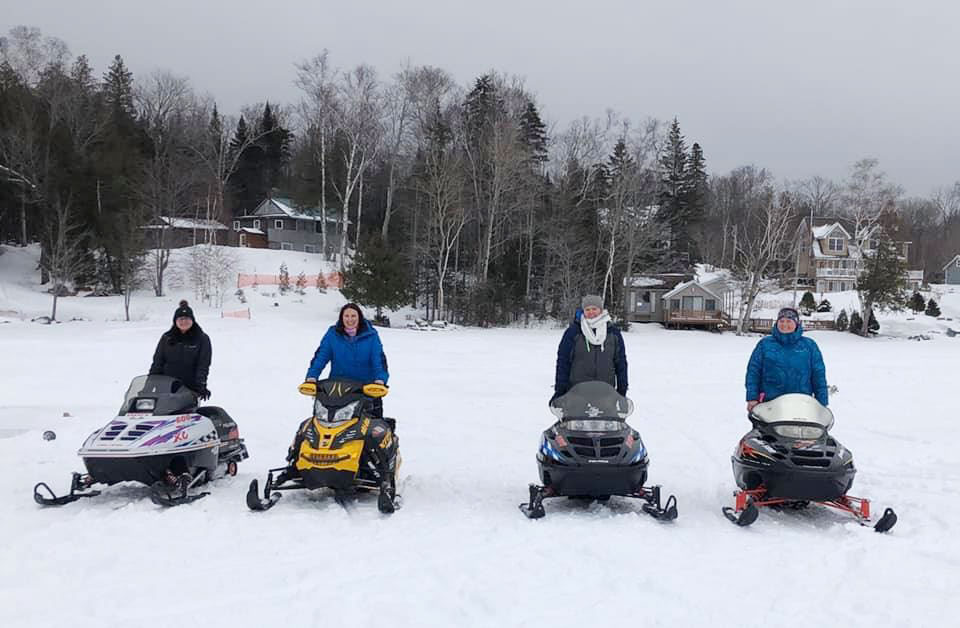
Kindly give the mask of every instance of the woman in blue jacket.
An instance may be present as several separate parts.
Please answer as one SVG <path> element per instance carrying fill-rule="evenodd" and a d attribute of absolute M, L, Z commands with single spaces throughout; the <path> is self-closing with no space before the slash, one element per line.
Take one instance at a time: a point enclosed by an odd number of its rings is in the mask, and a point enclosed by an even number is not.
<path fill-rule="evenodd" d="M 341 308 L 337 324 L 330 326 L 324 336 L 311 361 L 306 376 L 307 381 L 316 381 L 329 362 L 331 366 L 329 377 L 351 379 L 366 383 L 374 382 L 386 384 L 388 380 L 387 362 L 379 336 L 374 328 L 364 317 L 360 307 L 353 303 L 348 303 Z"/>
<path fill-rule="evenodd" d="M 756 404 L 762 401 L 769 401 L 783 394 L 800 393 L 813 395 L 825 407 L 828 403 L 828 392 L 823 357 L 815 341 L 804 336 L 797 310 L 790 308 L 782 308 L 779 313 L 771 334 L 758 342 L 749 360 L 745 377 L 747 410 L 751 411 Z"/>

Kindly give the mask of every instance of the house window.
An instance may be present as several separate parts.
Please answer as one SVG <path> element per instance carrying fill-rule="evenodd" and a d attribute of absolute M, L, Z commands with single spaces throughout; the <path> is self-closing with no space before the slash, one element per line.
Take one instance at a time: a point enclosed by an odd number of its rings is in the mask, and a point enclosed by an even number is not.
<path fill-rule="evenodd" d="M 680 309 L 680 303 L 681 303 L 680 299 L 671 299 L 670 305 L 671 309 L 671 311 L 676 311 Z"/>
<path fill-rule="evenodd" d="M 281 250 L 293 250 L 293 244 L 289 242 L 282 242 L 281 245 Z"/>
<path fill-rule="evenodd" d="M 274 224 L 274 229 L 279 230 L 283 230 L 284 228 L 284 223 L 282 219 L 275 219 Z"/>
<path fill-rule="evenodd" d="M 240 225 L 240 221 L 238 220 L 234 220 L 233 223 L 233 230 L 236 231 L 240 231 L 241 226 Z"/>
<path fill-rule="evenodd" d="M 712 312 L 716 311 L 716 301 L 713 299 L 706 299 L 705 303 L 705 307 L 706 311 Z"/>
<path fill-rule="evenodd" d="M 843 238 L 829 238 L 828 245 L 828 250 L 832 252 L 843 252 Z"/>
<path fill-rule="evenodd" d="M 309 253 L 317 253 L 317 247 L 313 245 L 308 244 L 304 244 L 304 252 Z"/>
<path fill-rule="evenodd" d="M 259 219 L 255 219 L 253 222 L 253 228 L 256 229 L 260 229 L 261 227 L 261 222 Z"/>
<path fill-rule="evenodd" d="M 323 231 L 323 223 L 320 221 L 316 221 L 315 224 L 315 232 L 318 233 L 322 233 Z"/>
<path fill-rule="evenodd" d="M 833 281 L 829 281 L 828 284 L 828 292 L 833 292 L 834 290 L 834 283 Z"/>
<path fill-rule="evenodd" d="M 241 233 L 239 237 L 239 246 L 242 247 L 247 247 L 247 234 L 243 233 Z"/>

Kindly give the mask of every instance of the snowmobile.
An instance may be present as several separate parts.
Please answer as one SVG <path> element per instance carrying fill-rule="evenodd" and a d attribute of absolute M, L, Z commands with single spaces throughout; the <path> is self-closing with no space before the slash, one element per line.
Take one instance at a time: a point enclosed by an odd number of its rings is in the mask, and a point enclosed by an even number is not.
<path fill-rule="evenodd" d="M 211 406 L 198 407 L 195 395 L 178 379 L 161 375 L 141 375 L 132 380 L 116 417 L 88 437 L 78 452 L 88 473 L 73 473 L 69 495 L 57 496 L 44 481 L 34 485 L 34 500 L 42 506 L 62 505 L 101 494 L 91 488 L 96 484 L 111 485 L 128 480 L 151 486 L 151 499 L 160 506 L 173 506 L 191 502 L 206 496 L 209 492 L 195 493 L 192 489 L 225 474 L 236 475 L 238 463 L 247 458 L 248 453 L 235 421 L 221 407 Z"/>
<path fill-rule="evenodd" d="M 671 494 L 662 507 L 660 486 L 646 487 L 649 458 L 639 433 L 625 422 L 633 410 L 633 403 L 605 382 L 590 381 L 576 384 L 564 395 L 553 400 L 550 407 L 558 422 L 542 433 L 537 459 L 542 485 L 529 485 L 529 502 L 520 505 L 520 510 L 530 519 L 545 517 L 544 500 L 551 497 L 590 498 L 604 501 L 613 495 L 643 500 L 642 510 L 660 521 L 671 521 L 677 517 L 676 498 Z"/>
<path fill-rule="evenodd" d="M 280 491 L 303 489 L 332 489 L 337 503 L 345 506 L 347 497 L 358 492 L 378 492 L 378 510 L 390 514 L 399 506 L 395 477 L 400 465 L 399 442 L 395 432 L 396 420 L 383 417 L 386 426 L 378 420 L 376 409 L 382 407 L 380 400 L 389 392 L 387 386 L 375 383 L 367 384 L 345 379 L 327 379 L 316 382 L 306 381 L 297 388 L 301 394 L 314 397 L 313 414 L 301 423 L 287 455 L 286 466 L 269 470 L 261 499 L 258 480 L 252 480 L 246 498 L 248 507 L 256 512 L 271 509 L 281 497 Z"/>
<path fill-rule="evenodd" d="M 734 475 L 739 490 L 734 493 L 735 506 L 722 508 L 724 515 L 732 522 L 740 526 L 748 526 L 757 519 L 760 507 L 801 509 L 814 502 L 840 510 L 853 516 L 863 525 L 868 525 L 871 515 L 869 500 L 848 495 L 856 473 L 851 452 L 828 433 L 834 423 L 833 413 L 810 395 L 790 393 L 756 405 L 748 415 L 753 427 L 739 442 L 731 459 Z M 890 530 L 898 519 L 892 508 L 887 508 L 873 528 L 880 533 Z"/>

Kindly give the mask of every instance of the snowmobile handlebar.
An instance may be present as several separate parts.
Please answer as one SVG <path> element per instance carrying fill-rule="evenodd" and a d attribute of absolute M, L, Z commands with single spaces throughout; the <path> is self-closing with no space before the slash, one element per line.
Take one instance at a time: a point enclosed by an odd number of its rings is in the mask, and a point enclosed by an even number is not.
<path fill-rule="evenodd" d="M 387 395 L 389 391 L 389 387 L 385 384 L 373 382 L 363 385 L 362 390 L 365 395 L 372 398 L 381 398 Z M 317 383 L 314 381 L 305 381 L 298 386 L 298 391 L 305 396 L 315 397 L 317 392 Z"/>

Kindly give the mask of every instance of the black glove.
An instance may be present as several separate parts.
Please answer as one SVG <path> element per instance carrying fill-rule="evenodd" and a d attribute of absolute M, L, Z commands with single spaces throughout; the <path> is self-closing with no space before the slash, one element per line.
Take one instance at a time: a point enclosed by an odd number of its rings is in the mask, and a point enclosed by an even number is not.
<path fill-rule="evenodd" d="M 200 401 L 204 401 L 208 400 L 211 396 L 211 392 L 205 386 L 198 392 L 198 397 Z"/>

